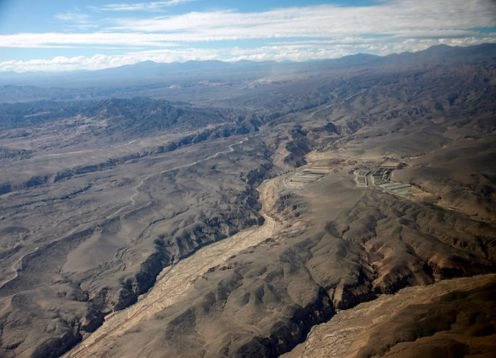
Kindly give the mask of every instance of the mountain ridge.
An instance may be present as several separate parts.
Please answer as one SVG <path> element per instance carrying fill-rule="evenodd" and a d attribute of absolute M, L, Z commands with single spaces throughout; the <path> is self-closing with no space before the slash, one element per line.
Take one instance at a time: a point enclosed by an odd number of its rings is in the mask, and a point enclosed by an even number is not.
<path fill-rule="evenodd" d="M 181 62 L 162 63 L 148 60 L 116 67 L 94 70 L 84 70 L 53 72 L 18 72 L 6 71 L 0 72 L 4 78 L 0 78 L 0 86 L 11 85 L 17 82 L 27 85 L 39 82 L 45 82 L 45 84 L 70 82 L 76 80 L 83 84 L 91 84 L 96 81 L 107 80 L 119 81 L 142 77 L 142 81 L 158 75 L 173 77 L 179 75 L 189 77 L 202 75 L 204 71 L 219 71 L 223 74 L 227 71 L 237 72 L 241 69 L 246 70 L 267 70 L 275 66 L 290 71 L 299 70 L 307 68 L 312 69 L 322 66 L 329 67 L 353 67 L 365 65 L 378 65 L 386 63 L 399 63 L 409 61 L 413 59 L 423 62 L 434 59 L 438 60 L 442 58 L 451 62 L 459 60 L 470 60 L 471 56 L 476 55 L 472 60 L 485 56 L 491 51 L 496 57 L 496 44 L 486 43 L 467 47 L 441 45 L 436 45 L 420 51 L 396 53 L 383 56 L 366 53 L 359 53 L 332 59 L 311 60 L 299 62 L 255 61 L 244 60 L 231 62 L 230 61 L 210 60 L 201 61 L 193 60 Z"/>

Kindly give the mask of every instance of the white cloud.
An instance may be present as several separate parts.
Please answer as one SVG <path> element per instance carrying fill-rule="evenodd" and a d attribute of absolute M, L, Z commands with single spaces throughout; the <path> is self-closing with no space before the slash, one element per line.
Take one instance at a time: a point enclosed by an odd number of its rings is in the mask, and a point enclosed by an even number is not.
<path fill-rule="evenodd" d="M 328 5 L 276 9 L 270 11 L 246 13 L 230 11 L 194 12 L 181 15 L 140 19 L 121 19 L 114 30 L 179 33 L 183 36 L 183 41 L 200 41 L 298 37 L 320 37 L 362 34 L 390 34 L 407 36 L 414 31 L 417 35 L 434 30 L 440 34 L 455 30 L 496 26 L 496 11 L 494 3 L 489 0 L 436 0 L 391 0 L 375 6 L 357 7 L 347 7 Z"/>
<path fill-rule="evenodd" d="M 172 50 L 145 51 L 133 52 L 123 55 L 104 55 L 100 54 L 91 56 L 77 56 L 73 57 L 59 56 L 49 59 L 15 60 L 0 62 L 0 71 L 13 71 L 17 72 L 40 71 L 56 71 L 91 70 L 96 70 L 115 67 L 132 64 L 148 60 L 152 61 L 165 63 L 172 62 L 182 62 L 190 60 L 209 60 L 216 59 L 217 55 L 214 50 L 200 49 L 192 49 Z"/>
<path fill-rule="evenodd" d="M 102 45 L 132 47 L 134 46 L 143 47 L 168 47 L 176 45 L 171 42 L 167 42 L 170 37 L 164 34 L 136 33 L 122 33 L 112 32 L 112 33 L 98 32 L 94 33 L 26 33 L 11 35 L 0 35 L 0 47 L 5 47 L 44 48 L 66 46 L 89 46 Z"/>
<path fill-rule="evenodd" d="M 55 18 L 64 21 L 75 21 L 79 22 L 83 21 L 87 21 L 89 17 L 87 14 L 80 13 L 80 12 L 67 11 L 65 12 L 59 13 L 55 15 Z"/>
<path fill-rule="evenodd" d="M 376 35 L 400 36 L 406 38 L 437 37 L 437 38 L 478 35 L 470 29 L 485 27 L 496 27 L 496 6 L 489 0 L 436 0 L 391 0 L 375 6 L 359 7 L 339 7 L 331 5 L 286 8 L 254 13 L 245 13 L 230 11 L 196 12 L 173 16 L 138 19 L 117 19 L 115 27 L 92 33 L 40 33 L 0 35 L 0 47 L 45 47 L 51 45 L 82 45 L 101 44 L 135 46 L 163 46 L 163 42 L 186 42 L 263 39 L 307 38 L 338 39 L 342 37 Z M 88 21 L 87 15 L 71 12 L 59 14 L 58 19 L 83 23 Z"/>
<path fill-rule="evenodd" d="M 174 6 L 193 1 L 194 0 L 166 0 L 164 1 L 141 2 L 135 3 L 116 3 L 108 4 L 98 7 L 93 7 L 93 9 L 104 11 L 145 11 L 156 10 L 172 6 Z"/>
<path fill-rule="evenodd" d="M 408 51 L 419 51 L 435 45 L 443 44 L 455 46 L 464 46 L 492 42 L 496 42 L 494 37 L 467 37 L 465 38 L 421 39 L 416 40 L 396 38 L 385 43 L 380 41 L 366 42 L 357 38 L 339 42 L 331 42 L 319 41 L 317 47 L 315 41 L 283 44 L 281 43 L 254 48 L 241 48 L 237 47 L 221 49 L 189 48 L 162 49 L 132 52 L 122 55 L 103 55 L 67 57 L 60 56 L 49 59 L 42 59 L 10 61 L 0 62 L 0 71 L 14 71 L 18 72 L 37 71 L 52 71 L 95 70 L 127 65 L 149 60 L 160 63 L 181 62 L 193 60 L 211 60 L 234 61 L 246 60 L 257 61 L 298 61 L 331 59 L 358 53 L 371 53 L 383 55 Z"/>
<path fill-rule="evenodd" d="M 476 28 L 496 28 L 496 4 L 491 0 L 384 0 L 373 6 L 359 7 L 326 5 L 283 8 L 260 12 L 245 13 L 234 11 L 220 11 L 192 12 L 180 15 L 156 17 L 105 19 L 106 24 L 113 22 L 113 26 L 104 28 L 97 32 L 76 33 L 70 32 L 31 33 L 6 34 L 0 35 L 0 47 L 11 48 L 52 48 L 71 47 L 91 49 L 102 48 L 135 49 L 128 54 L 115 56 L 99 55 L 84 57 L 59 57 L 43 60 L 9 61 L 0 63 L 0 70 L 12 69 L 20 71 L 33 70 L 56 70 L 104 68 L 147 60 L 165 62 L 201 59 L 240 60 L 300 60 L 333 58 L 359 52 L 366 52 L 384 55 L 395 52 L 420 50 L 429 46 L 442 43 L 461 46 L 496 41 L 496 33 L 480 33 Z M 118 11 L 150 9 L 154 6 L 172 6 L 188 0 L 172 0 L 127 4 L 118 3 L 103 5 Z M 56 15 L 59 20 L 77 23 L 90 22 L 89 16 L 78 12 L 69 12 Z M 238 40 L 236 48 L 226 48 L 226 40 Z M 255 49 L 250 40 L 261 40 L 262 44 Z M 195 48 L 197 42 L 203 42 L 202 49 Z"/>
<path fill-rule="evenodd" d="M 86 30 L 98 27 L 95 23 L 91 21 L 90 16 L 86 14 L 79 11 L 67 11 L 65 12 L 57 13 L 55 16 L 56 19 L 64 22 L 69 23 L 69 27 L 82 30 Z"/>

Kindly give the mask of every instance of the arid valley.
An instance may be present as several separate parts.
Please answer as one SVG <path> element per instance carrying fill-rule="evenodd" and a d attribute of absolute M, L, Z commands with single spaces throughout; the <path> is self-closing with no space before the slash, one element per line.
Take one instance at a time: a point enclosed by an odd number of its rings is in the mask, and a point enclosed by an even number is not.
<path fill-rule="evenodd" d="M 17 85 L 0 85 L 3 101 L 0 105 L 0 357 L 273 357 L 432 357 L 451 356 L 494 357 L 496 345 L 496 45 L 466 47 L 437 46 L 421 52 L 386 56 L 356 55 L 339 60 L 302 63 L 196 63 L 207 70 L 194 76 L 186 69 L 162 78 L 169 66 L 146 63 L 121 69 L 130 73 L 146 70 L 153 74 L 139 83 L 105 87 L 79 85 L 67 89 Z M 98 75 L 109 80 L 123 74 L 107 70 Z"/>

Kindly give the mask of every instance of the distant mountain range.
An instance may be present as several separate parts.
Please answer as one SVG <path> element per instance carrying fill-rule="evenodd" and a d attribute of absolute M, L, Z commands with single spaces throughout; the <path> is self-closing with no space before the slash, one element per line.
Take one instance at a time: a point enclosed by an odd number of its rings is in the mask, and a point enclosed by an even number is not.
<path fill-rule="evenodd" d="M 275 68 L 279 72 L 287 72 L 318 71 L 322 69 L 332 69 L 369 67 L 386 65 L 409 66 L 423 66 L 435 64 L 440 61 L 444 63 L 469 62 L 477 61 L 482 58 L 496 57 L 496 44 L 484 44 L 470 47 L 452 47 L 444 45 L 435 46 L 423 51 L 413 53 L 409 52 L 385 56 L 379 56 L 368 54 L 357 54 L 336 59 L 302 62 L 256 62 L 246 61 L 232 62 L 210 61 L 189 61 L 181 63 L 158 63 L 150 61 L 108 69 L 92 71 L 55 72 L 32 72 L 28 73 L 0 72 L 0 85 L 59 87 L 99 87 L 113 85 L 141 85 L 155 83 L 166 80 L 186 80 L 190 79 L 201 80 L 211 80 L 220 74 L 224 78 L 228 76 L 234 79 L 242 79 L 271 73 Z"/>

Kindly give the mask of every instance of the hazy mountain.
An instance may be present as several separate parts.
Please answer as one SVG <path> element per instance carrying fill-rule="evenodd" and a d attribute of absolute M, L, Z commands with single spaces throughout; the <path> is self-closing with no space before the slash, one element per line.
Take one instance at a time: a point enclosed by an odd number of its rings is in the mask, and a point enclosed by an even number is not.
<path fill-rule="evenodd" d="M 33 86 L 74 88 L 83 87 L 110 87 L 120 85 L 134 86 L 178 80 L 205 80 L 218 78 L 235 80 L 267 75 L 276 69 L 281 73 L 291 73 L 305 71 L 318 71 L 322 69 L 358 68 L 365 66 L 369 68 L 389 64 L 409 66 L 416 65 L 420 66 L 433 65 L 448 61 L 448 63 L 465 62 L 472 62 L 484 58 L 496 56 L 496 44 L 485 44 L 476 46 L 461 48 L 442 45 L 432 47 L 426 50 L 413 53 L 407 53 L 382 57 L 368 54 L 358 54 L 330 60 L 312 61 L 299 63 L 295 62 L 254 62 L 248 61 L 232 62 L 210 61 L 189 61 L 182 63 L 158 63 L 150 61 L 108 69 L 93 71 L 78 71 L 59 73 L 20 73 L 4 72 L 0 74 L 0 85 Z M 14 91 L 13 87 L 2 87 L 2 91 Z"/>

